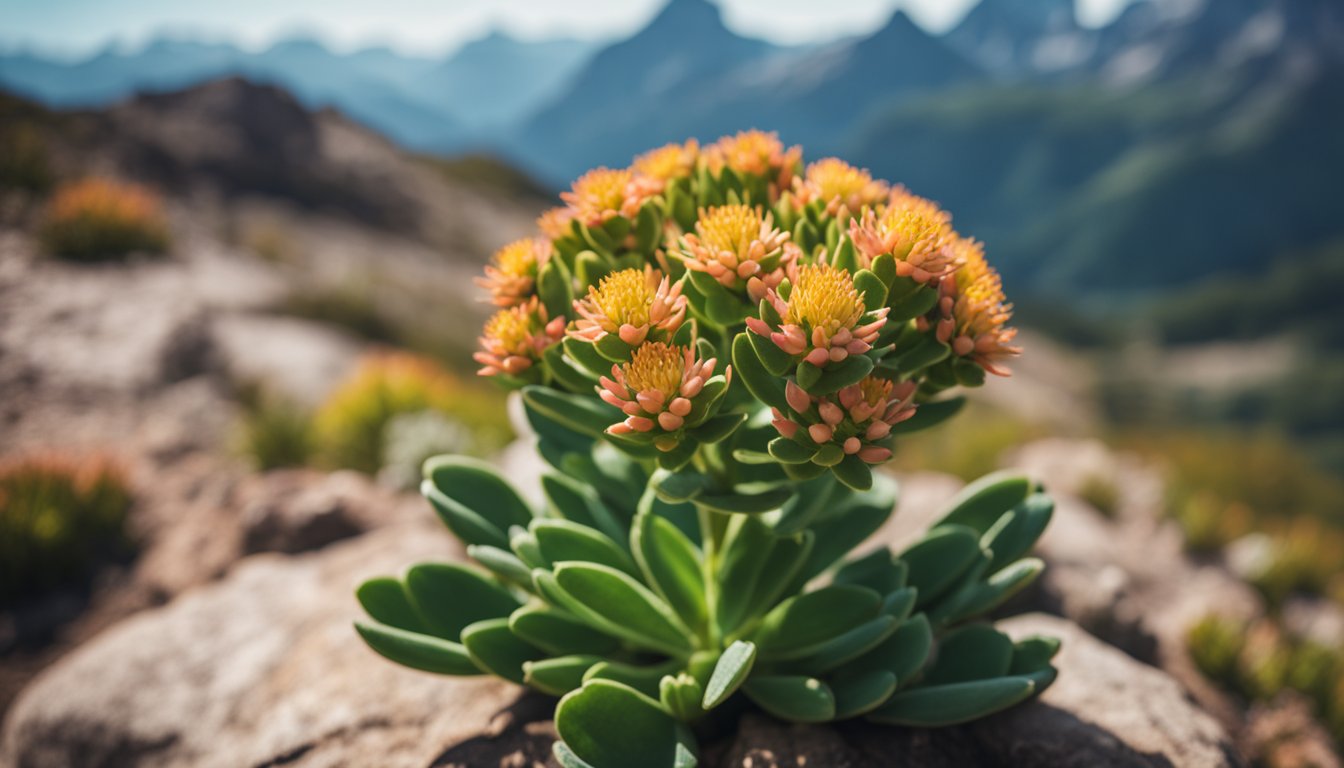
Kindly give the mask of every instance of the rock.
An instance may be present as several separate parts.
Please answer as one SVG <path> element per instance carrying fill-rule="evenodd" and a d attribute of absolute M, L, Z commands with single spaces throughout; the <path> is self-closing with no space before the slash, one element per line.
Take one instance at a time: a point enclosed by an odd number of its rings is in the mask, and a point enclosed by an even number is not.
<path fill-rule="evenodd" d="M 388 500 L 360 474 L 346 471 L 325 475 L 309 471 L 296 470 L 273 472 L 263 476 L 243 508 L 243 548 L 245 553 L 270 552 L 296 553 L 319 548 L 339 540 L 355 536 L 363 532 L 379 506 L 389 506 Z"/>
<path fill-rule="evenodd" d="M 1311 702 L 1302 695 L 1292 691 L 1285 691 L 1267 704 L 1255 704 L 1250 711 L 1246 736 L 1247 750 L 1256 764 L 1272 768 L 1296 768 L 1310 765 L 1314 768 L 1341 768 L 1341 760 L 1334 750 L 1330 737 L 1313 716 Z"/>

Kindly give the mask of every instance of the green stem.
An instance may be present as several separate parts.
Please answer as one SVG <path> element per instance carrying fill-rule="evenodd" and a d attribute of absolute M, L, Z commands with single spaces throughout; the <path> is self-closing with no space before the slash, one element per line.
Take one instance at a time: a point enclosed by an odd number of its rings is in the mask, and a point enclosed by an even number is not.
<path fill-rule="evenodd" d="M 726 521 L 718 519 L 726 516 L 703 507 L 697 506 L 703 553 L 703 577 L 705 588 L 707 611 L 707 647 L 716 651 L 720 648 L 722 640 L 721 631 L 717 621 L 717 604 L 719 595 L 717 579 L 722 539 Z"/>

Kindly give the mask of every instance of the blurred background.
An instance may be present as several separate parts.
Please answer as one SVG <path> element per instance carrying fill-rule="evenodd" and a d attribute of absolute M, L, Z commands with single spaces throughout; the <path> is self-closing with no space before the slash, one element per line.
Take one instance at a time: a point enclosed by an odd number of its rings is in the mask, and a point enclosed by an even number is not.
<path fill-rule="evenodd" d="M 1332 0 L 868 0 L 840 4 L 782 0 L 468 0 L 447 4 L 425 0 L 181 3 L 0 0 L 0 716 L 30 678 L 112 623 L 219 578 L 247 553 L 307 551 L 384 524 L 394 508 L 426 514 L 408 495 L 423 457 L 448 450 L 494 457 L 512 438 L 501 395 L 475 382 L 469 355 L 485 312 L 470 282 L 496 248 L 525 234 L 575 176 L 667 142 L 761 128 L 805 149 L 808 160 L 836 155 L 942 203 L 1003 274 L 1025 351 L 1010 380 L 990 382 L 953 426 L 898 451 L 897 471 L 973 477 L 1007 463 L 1037 468 L 1143 547 L 1165 535 L 1190 567 L 1214 570 L 1247 590 L 1250 608 L 1222 616 L 1217 590 L 1181 610 L 1176 633 L 1198 670 L 1182 681 L 1224 698 L 1230 722 L 1269 722 L 1242 747 L 1266 764 L 1297 765 L 1274 745 L 1316 743 L 1329 752 L 1344 738 L 1344 204 L 1344 5 Z M 1150 662 L 1163 656 L 1138 640 L 1125 649 Z"/>

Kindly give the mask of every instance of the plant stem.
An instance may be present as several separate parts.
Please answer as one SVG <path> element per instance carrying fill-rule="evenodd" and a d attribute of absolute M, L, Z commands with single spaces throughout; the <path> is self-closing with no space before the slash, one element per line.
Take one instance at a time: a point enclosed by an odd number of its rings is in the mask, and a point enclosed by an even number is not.
<path fill-rule="evenodd" d="M 717 620 L 718 585 L 717 578 L 721 527 L 716 519 L 720 515 L 704 507 L 697 506 L 703 554 L 703 578 L 705 589 L 707 612 L 708 648 L 718 650 L 721 642 L 721 632 Z"/>

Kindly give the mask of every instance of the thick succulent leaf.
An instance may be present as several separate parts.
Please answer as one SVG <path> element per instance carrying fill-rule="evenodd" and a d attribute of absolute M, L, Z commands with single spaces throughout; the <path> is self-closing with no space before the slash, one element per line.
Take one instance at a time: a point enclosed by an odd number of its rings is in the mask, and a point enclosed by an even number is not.
<path fill-rule="evenodd" d="M 1013 643 L 1006 635 L 986 624 L 971 624 L 952 631 L 938 639 L 936 661 L 921 680 L 921 686 L 930 686 L 994 678 L 1008 674 L 1014 652 Z"/>
<path fill-rule="evenodd" d="M 635 644 L 674 655 L 690 652 L 690 631 L 663 600 L 637 581 L 620 571 L 596 564 L 568 562 L 556 565 L 554 576 L 557 585 L 571 600 L 565 607 L 608 632 L 625 638 Z"/>
<path fill-rule="evenodd" d="M 767 447 L 768 453 L 778 461 L 787 464 L 802 464 L 811 461 L 817 449 L 807 447 L 793 440 L 783 437 L 779 437 L 770 441 Z"/>
<path fill-rule="evenodd" d="M 872 371 L 874 366 L 872 359 L 863 355 L 851 355 L 839 364 L 830 364 L 821 373 L 816 382 L 806 388 L 809 394 L 816 395 L 822 395 L 831 394 L 860 381 Z"/>
<path fill-rule="evenodd" d="M 746 333 L 747 337 L 762 366 L 771 376 L 782 376 L 796 365 L 796 359 L 781 349 L 771 340 L 754 333 Z"/>
<path fill-rule="evenodd" d="M 1054 501 L 1043 493 L 1033 493 L 997 521 L 982 537 L 982 546 L 994 552 L 990 568 L 991 572 L 1001 569 L 1029 552 L 1048 524 L 1053 514 Z"/>
<path fill-rule="evenodd" d="M 993 575 L 986 581 L 975 584 L 962 595 L 958 601 L 956 609 L 948 618 L 949 622 L 963 621 L 989 612 L 1001 605 L 1034 581 L 1045 568 L 1044 562 L 1036 558 L 1026 558 L 1009 565 Z"/>
<path fill-rule="evenodd" d="M 546 369 L 563 388 L 574 393 L 590 393 L 597 384 L 598 380 L 564 354 L 561 345 L 552 345 L 543 352 L 542 357 L 546 365 Z"/>
<path fill-rule="evenodd" d="M 898 692 L 883 705 L 869 714 L 869 719 L 882 723 L 915 727 L 938 727 L 968 722 L 1008 708 L 1030 697 L 1036 688 L 1034 682 L 1026 677 L 1010 676 L 991 679 L 916 688 Z"/>
<path fill-rule="evenodd" d="M 899 684 L 903 686 L 925 666 L 933 646 L 933 636 L 930 624 L 924 614 L 918 614 L 912 618 L 901 623 L 893 634 L 869 652 L 845 665 L 841 670 L 842 674 L 848 675 L 861 674 L 872 669 L 885 669 L 896 676 Z"/>
<path fill-rule="evenodd" d="M 508 617 L 475 622 L 461 631 L 462 643 L 473 661 L 480 667 L 495 675 L 520 684 L 524 683 L 523 663 L 543 658 L 545 653 L 514 635 L 510 630 Z"/>
<path fill-rule="evenodd" d="M 775 539 L 765 524 L 754 518 L 743 515 L 735 515 L 730 519 L 721 550 L 717 575 L 719 588 L 716 609 L 716 620 L 720 630 L 726 634 L 732 633 L 757 608 L 752 603 L 758 579 L 774 546 Z"/>
<path fill-rule="evenodd" d="M 739 378 L 750 392 L 759 400 L 769 406 L 779 408 L 787 408 L 787 402 L 784 395 L 784 380 L 768 371 L 755 351 L 749 338 L 751 331 L 743 331 L 734 338 L 732 345 L 732 357 L 733 367 Z"/>
<path fill-rule="evenodd" d="M 894 617 L 887 615 L 880 615 L 828 641 L 808 656 L 790 662 L 789 667 L 812 674 L 821 674 L 837 668 L 875 648 L 893 634 L 900 622 Z"/>
<path fill-rule="evenodd" d="M 548 473 L 542 476 L 542 487 L 547 499 L 549 510 L 557 516 L 602 532 L 610 539 L 624 546 L 628 534 L 626 526 L 616 512 L 603 502 L 591 488 L 573 479 L 554 473 Z"/>
<path fill-rule="evenodd" d="M 913 416 L 895 425 L 892 429 L 892 435 L 907 435 L 922 431 L 938 425 L 955 415 L 965 406 L 965 397 L 958 396 L 943 400 L 919 404 Z"/>
<path fill-rule="evenodd" d="M 904 587 L 887 594 L 884 598 L 882 612 L 902 621 L 910 616 L 912 612 L 917 599 L 917 589 L 910 587 Z"/>
<path fill-rule="evenodd" d="M 510 630 L 520 638 L 554 655 L 604 654 L 614 651 L 621 645 L 617 639 L 596 629 L 564 611 L 534 602 L 517 609 L 509 617 Z"/>
<path fill-rule="evenodd" d="M 693 433 L 696 440 L 702 443 L 712 444 L 717 443 L 731 436 L 747 419 L 747 415 L 739 412 L 719 415 L 709 419 L 703 424 L 695 429 Z"/>
<path fill-rule="evenodd" d="M 757 646 L 762 658 L 771 660 L 798 658 L 811 654 L 826 642 L 875 617 L 880 610 L 881 598 L 877 593 L 865 588 L 851 585 L 834 585 L 790 598 L 766 614 L 750 638 Z"/>
<path fill-rule="evenodd" d="M 936 627 L 946 626 L 954 621 L 966 603 L 975 597 L 983 582 L 992 558 L 992 553 L 981 548 L 976 559 L 956 579 L 954 584 L 943 592 L 935 600 L 920 606 Z"/>
<path fill-rule="evenodd" d="M 457 639 L 465 626 L 484 619 L 505 617 L 519 606 L 519 600 L 499 583 L 474 569 L 456 563 L 426 563 L 413 566 L 407 571 L 404 582 L 407 594 L 429 633 L 451 640 Z"/>
<path fill-rule="evenodd" d="M 553 389 L 533 384 L 522 389 L 525 404 L 552 421 L 579 434 L 594 438 L 600 438 L 608 427 L 622 419 L 622 415 L 619 410 L 595 398 L 563 393 Z"/>
<path fill-rule="evenodd" d="M 804 530 L 820 515 L 832 498 L 839 494 L 832 493 L 836 486 L 829 478 L 818 478 L 795 484 L 795 495 L 776 512 L 767 513 L 760 518 L 779 535 L 788 535 Z"/>
<path fill-rule="evenodd" d="M 825 683 L 815 678 L 803 676 L 757 676 L 749 679 L 742 688 L 749 698 L 768 713 L 784 720 L 809 723 L 825 722 L 834 719 L 836 711 L 836 702 L 833 693 Z"/>
<path fill-rule="evenodd" d="M 1054 656 L 1058 653 L 1061 643 L 1058 638 L 1039 636 L 1030 636 L 1015 642 L 1013 648 L 1013 657 L 1009 672 L 1014 675 L 1025 674 L 1039 670 L 1049 665 Z"/>
<path fill-rule="evenodd" d="M 549 695 L 561 696 L 580 687 L 587 670 L 603 659 L 599 656 L 587 655 L 571 655 L 528 662 L 523 663 L 524 682 L 531 687 Z"/>
<path fill-rule="evenodd" d="M 643 666 L 611 661 L 603 661 L 590 668 L 584 677 L 585 681 L 597 679 L 612 680 L 630 687 L 652 698 L 657 698 L 660 694 L 661 679 L 668 675 L 674 675 L 680 672 L 683 662 L 677 659 L 671 659 L 661 663 Z"/>
<path fill-rule="evenodd" d="M 789 585 L 806 562 L 813 545 L 813 535 L 809 530 L 786 537 L 777 537 L 761 567 L 750 598 L 747 603 L 750 607 L 747 615 L 755 615 L 770 610 L 785 596 Z"/>
<path fill-rule="evenodd" d="M 827 681 L 836 700 L 834 719 L 838 720 L 859 716 L 876 708 L 889 699 L 897 689 L 897 677 L 889 671 L 879 669 Z"/>
<path fill-rule="evenodd" d="M 896 486 L 893 480 L 879 476 L 872 491 L 851 493 L 835 506 L 835 512 L 812 526 L 815 540 L 807 562 L 795 579 L 792 590 L 800 589 L 802 585 L 828 568 L 875 532 L 892 515 L 896 500 Z"/>
<path fill-rule="evenodd" d="M 832 472 L 837 479 L 849 488 L 858 491 L 866 491 L 872 488 L 874 480 L 871 466 L 856 455 L 845 455 L 842 460 L 831 468 Z"/>
<path fill-rule="evenodd" d="M 521 527 L 516 526 L 510 530 L 509 546 L 519 560 L 532 569 L 543 568 L 549 568 L 550 564 L 541 554 L 536 540 L 529 531 Z"/>
<path fill-rule="evenodd" d="M 542 556 L 549 562 L 578 561 L 602 564 L 627 573 L 633 576 L 638 574 L 638 569 L 629 554 L 599 530 L 567 520 L 557 519 L 533 521 L 530 527 L 531 532 L 536 539 Z"/>
<path fill-rule="evenodd" d="M 975 530 L 959 525 L 948 525 L 931 530 L 925 537 L 901 553 L 899 557 L 908 567 L 907 583 L 918 590 L 918 606 L 930 604 L 958 582 L 959 578 L 980 559 L 982 552 L 979 543 L 980 536 Z"/>
<path fill-rule="evenodd" d="M 882 546 L 866 555 L 849 561 L 839 568 L 834 575 L 833 582 L 839 584 L 855 584 L 867 587 L 881 594 L 887 594 L 903 587 L 907 576 L 906 566 L 902 561 L 898 561 L 886 547 Z"/>
<path fill-rule="evenodd" d="M 637 514 L 651 514 L 669 521 L 693 543 L 698 546 L 700 542 L 700 536 L 698 512 L 692 504 L 685 502 L 668 502 L 659 497 L 655 489 L 648 485 L 637 503 Z"/>
<path fill-rule="evenodd" d="M 413 632 L 429 633 L 425 623 L 407 595 L 401 581 L 391 577 L 378 577 L 363 582 L 356 590 L 357 599 L 366 612 L 376 621 L 389 626 Z"/>
<path fill-rule="evenodd" d="M 886 304 L 888 292 L 885 282 L 870 270 L 864 269 L 853 270 L 855 287 L 862 292 L 866 310 L 871 312 L 879 309 Z M 853 252 L 853 245 L 846 239 L 841 248 L 842 252 Z"/>
<path fill-rule="evenodd" d="M 562 343 L 562 347 L 567 357 L 578 363 L 590 374 L 594 376 L 611 376 L 613 364 L 598 353 L 591 342 L 584 341 L 571 337 L 566 337 Z"/>
<path fill-rule="evenodd" d="M 794 495 L 793 489 L 786 487 L 781 487 L 753 493 L 743 492 L 723 493 L 725 494 L 703 493 L 693 498 L 693 503 L 700 507 L 727 514 L 758 514 L 777 510 Z"/>
<path fill-rule="evenodd" d="M 566 748 L 591 768 L 646 768 L 650 766 L 671 766 L 685 760 L 678 753 L 686 751 L 687 734 L 659 703 L 631 688 L 609 680 L 590 680 L 579 689 L 566 694 L 557 705 L 555 716 L 556 729 Z"/>
<path fill-rule="evenodd" d="M 362 639 L 375 651 L 389 660 L 410 668 L 438 674 L 465 676 L 482 674 L 482 669 L 473 662 L 466 650 L 460 643 L 384 625 L 356 622 L 355 626 Z"/>
<path fill-rule="evenodd" d="M 979 535 L 986 533 L 1002 515 L 1024 501 L 1033 489 L 1033 482 L 1025 475 L 1007 470 L 987 475 L 969 484 L 950 502 L 948 510 L 934 525 L 960 525 L 969 527 Z"/>
<path fill-rule="evenodd" d="M 651 486 L 662 500 L 671 503 L 690 501 L 696 498 L 712 485 L 710 478 L 697 472 L 671 472 L 665 469 L 659 469 L 653 475 L 650 481 Z"/>
<path fill-rule="evenodd" d="M 486 545 L 471 545 L 467 547 L 467 554 L 500 579 L 530 591 L 532 589 L 531 568 L 510 551 Z"/>
<path fill-rule="evenodd" d="M 453 455 L 435 457 L 426 461 L 423 468 L 424 476 L 441 494 L 474 512 L 502 531 L 507 531 L 511 525 L 527 525 L 534 513 L 513 487 L 488 464 L 473 458 Z"/>
<path fill-rule="evenodd" d="M 632 550 L 645 579 L 691 629 L 698 631 L 706 625 L 707 613 L 701 555 L 693 543 L 673 523 L 651 512 L 641 512 L 635 519 L 631 542 Z"/>
<path fill-rule="evenodd" d="M 660 680 L 659 699 L 664 708 L 679 720 L 686 722 L 696 720 L 704 715 L 704 710 L 701 704 L 703 689 L 699 682 L 692 676 L 686 673 L 682 673 L 675 676 L 667 675 Z"/>
<path fill-rule="evenodd" d="M 442 521 L 459 540 L 468 545 L 477 544 L 496 546 L 506 546 L 508 541 L 505 532 L 506 528 L 501 528 L 485 516 L 445 495 L 428 480 L 424 480 L 420 487 L 421 493 L 430 503 Z"/>
<path fill-rule="evenodd" d="M 756 656 L 756 649 L 753 643 L 742 641 L 735 641 L 721 655 L 705 688 L 701 706 L 706 710 L 717 707 L 736 691 L 747 678 L 754 664 Z"/>

